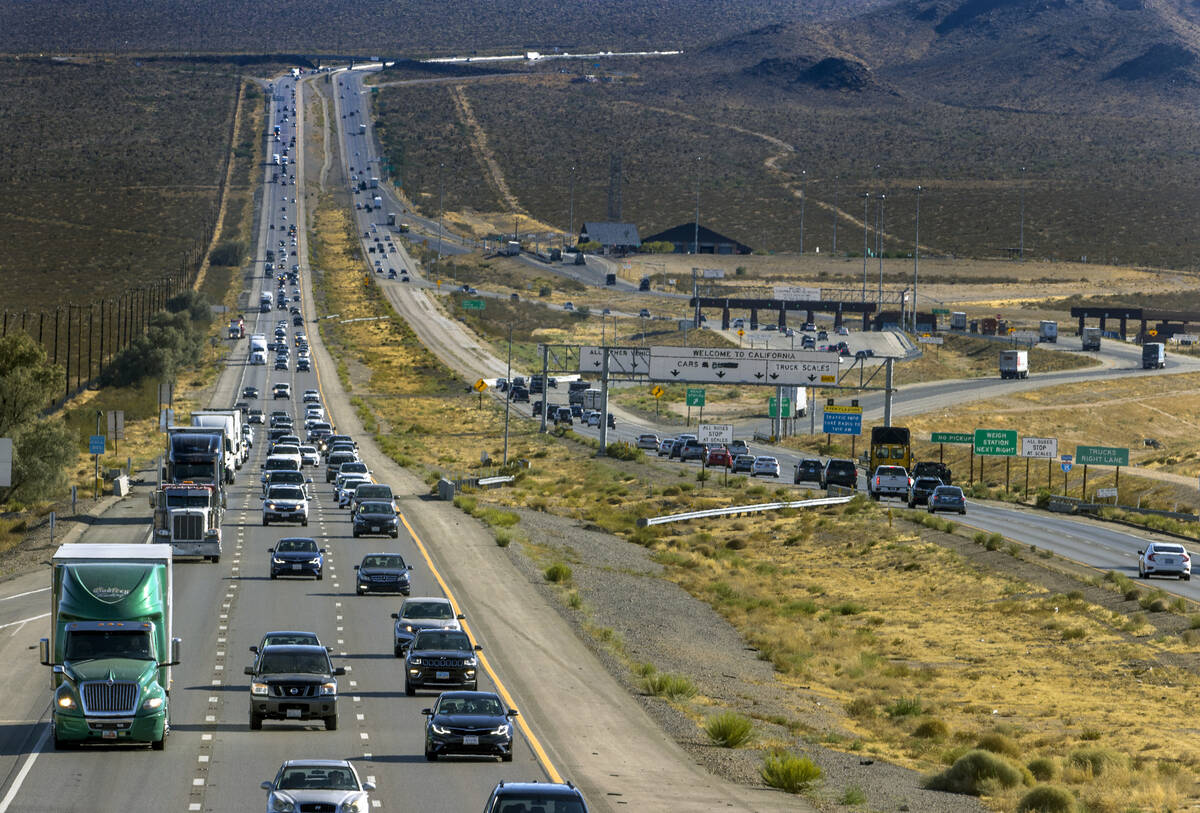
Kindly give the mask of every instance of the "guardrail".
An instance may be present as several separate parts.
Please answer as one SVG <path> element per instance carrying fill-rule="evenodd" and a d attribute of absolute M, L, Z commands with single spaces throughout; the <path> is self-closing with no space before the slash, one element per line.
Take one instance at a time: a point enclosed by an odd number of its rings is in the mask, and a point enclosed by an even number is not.
<path fill-rule="evenodd" d="M 778 502 L 710 509 L 656 517 L 640 518 L 637 523 L 638 527 L 645 527 L 687 520 L 739 515 L 791 508 L 817 507 L 849 503 L 853 498 L 849 496 L 839 496 L 787 502 Z"/>
<path fill-rule="evenodd" d="M 481 487 L 490 487 L 502 485 L 514 482 L 514 476 L 510 475 L 496 476 L 481 478 L 476 481 L 476 486 Z"/>

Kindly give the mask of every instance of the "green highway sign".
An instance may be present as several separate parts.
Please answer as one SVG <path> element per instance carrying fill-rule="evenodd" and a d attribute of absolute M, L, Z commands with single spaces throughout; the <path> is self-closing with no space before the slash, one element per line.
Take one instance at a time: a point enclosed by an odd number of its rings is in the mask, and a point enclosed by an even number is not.
<path fill-rule="evenodd" d="M 1075 463 L 1081 465 L 1129 466 L 1129 448 L 1094 446 L 1076 446 Z"/>
<path fill-rule="evenodd" d="M 466 299 L 468 300 L 463 300 L 462 305 L 465 310 L 483 310 L 485 306 L 484 300 L 480 299 Z"/>
<path fill-rule="evenodd" d="M 770 397 L 768 405 L 768 416 L 773 418 L 780 417 L 778 413 L 778 405 L 776 397 Z M 785 396 L 783 399 L 783 412 L 782 417 L 792 417 L 791 410 L 791 403 L 790 398 Z"/>
<path fill-rule="evenodd" d="M 686 392 L 686 406 L 693 407 L 703 407 L 705 404 L 705 388 L 688 388 Z"/>
<path fill-rule="evenodd" d="M 937 443 L 962 444 L 967 445 L 975 442 L 973 433 L 932 432 L 931 437 L 931 443 Z"/>
<path fill-rule="evenodd" d="M 941 308 L 934 308 L 931 312 L 935 315 L 949 315 L 950 313 L 949 309 Z"/>
<path fill-rule="evenodd" d="M 975 455 L 1000 456 L 1017 456 L 1017 430 L 976 429 L 974 433 L 974 451 Z"/>

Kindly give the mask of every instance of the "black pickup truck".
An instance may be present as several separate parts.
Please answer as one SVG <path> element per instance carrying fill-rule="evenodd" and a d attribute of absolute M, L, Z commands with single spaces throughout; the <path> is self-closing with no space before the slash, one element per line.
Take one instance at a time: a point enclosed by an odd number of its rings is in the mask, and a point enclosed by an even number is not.
<path fill-rule="evenodd" d="M 931 462 L 919 462 L 915 464 L 911 473 L 914 478 L 930 477 L 940 479 L 943 485 L 952 485 L 951 470 L 948 466 L 941 463 L 929 461 Z"/>

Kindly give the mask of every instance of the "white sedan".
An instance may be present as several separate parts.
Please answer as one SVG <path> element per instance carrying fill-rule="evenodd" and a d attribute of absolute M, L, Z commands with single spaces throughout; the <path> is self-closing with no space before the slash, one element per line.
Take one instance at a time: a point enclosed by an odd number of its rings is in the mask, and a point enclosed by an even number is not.
<path fill-rule="evenodd" d="M 780 477 L 780 467 L 778 461 L 775 457 L 767 456 L 759 456 L 754 459 L 751 470 L 751 476 L 772 476 L 776 478 Z"/>
<path fill-rule="evenodd" d="M 320 456 L 316 447 L 311 445 L 301 445 L 300 450 L 302 464 L 306 466 L 316 466 L 320 464 Z"/>

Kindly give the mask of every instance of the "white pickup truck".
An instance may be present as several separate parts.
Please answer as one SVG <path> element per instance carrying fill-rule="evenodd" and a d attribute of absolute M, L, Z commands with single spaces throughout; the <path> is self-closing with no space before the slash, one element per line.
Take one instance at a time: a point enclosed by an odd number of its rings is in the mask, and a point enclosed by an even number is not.
<path fill-rule="evenodd" d="M 891 465 L 878 466 L 868 481 L 868 491 L 872 500 L 879 500 L 882 496 L 898 497 L 906 501 L 913 481 L 904 467 Z"/>

